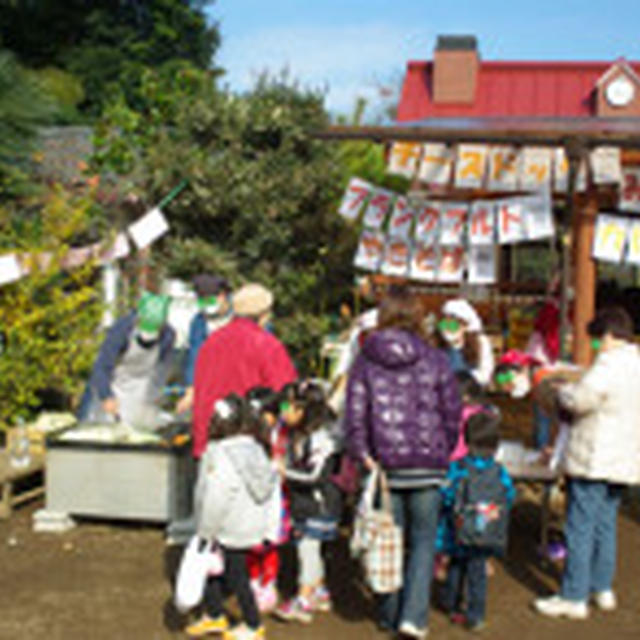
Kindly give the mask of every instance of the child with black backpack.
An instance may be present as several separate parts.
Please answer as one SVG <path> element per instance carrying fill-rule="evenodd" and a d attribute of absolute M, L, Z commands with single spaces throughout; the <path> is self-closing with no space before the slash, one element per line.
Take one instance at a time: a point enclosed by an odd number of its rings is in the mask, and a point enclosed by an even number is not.
<path fill-rule="evenodd" d="M 447 483 L 443 489 L 443 502 L 446 509 L 449 527 L 451 557 L 448 568 L 443 604 L 452 622 L 465 625 L 469 630 L 480 631 L 485 625 L 485 617 L 487 582 L 486 561 L 490 556 L 503 554 L 506 550 L 510 508 L 515 496 L 514 486 L 505 468 L 494 460 L 494 455 L 498 445 L 499 418 L 495 413 L 483 411 L 470 416 L 465 426 L 465 438 L 469 454 L 449 464 Z"/>

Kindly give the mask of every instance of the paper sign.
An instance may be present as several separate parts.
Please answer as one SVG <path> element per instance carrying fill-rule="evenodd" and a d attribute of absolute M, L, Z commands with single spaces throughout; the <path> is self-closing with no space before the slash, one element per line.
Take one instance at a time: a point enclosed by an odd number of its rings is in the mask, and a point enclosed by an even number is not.
<path fill-rule="evenodd" d="M 482 184 L 484 178 L 488 149 L 485 145 L 468 144 L 458 145 L 455 176 L 455 184 L 457 187 L 472 188 L 479 188 Z"/>
<path fill-rule="evenodd" d="M 437 273 L 437 280 L 440 282 L 461 282 L 463 278 L 464 266 L 464 257 L 465 253 L 463 247 L 448 247 L 440 246 L 440 252 Z"/>
<path fill-rule="evenodd" d="M 519 202 L 515 201 L 502 201 L 497 204 L 498 239 L 500 244 L 507 244 L 520 242 L 526 238 L 526 232 L 524 224 L 522 206 Z"/>
<path fill-rule="evenodd" d="M 453 150 L 445 144 L 432 143 L 428 143 L 423 146 L 423 156 L 419 167 L 418 176 L 420 180 L 429 184 L 442 185 L 446 185 L 450 182 L 453 163 Z"/>
<path fill-rule="evenodd" d="M 408 275 L 410 255 L 410 246 L 408 240 L 404 238 L 399 238 L 389 237 L 386 243 L 384 256 L 381 267 L 382 273 L 387 275 L 405 277 Z"/>
<path fill-rule="evenodd" d="M 415 238 L 426 244 L 434 244 L 438 241 L 440 226 L 441 205 L 436 202 L 423 201 L 417 208 L 416 221 Z"/>
<path fill-rule="evenodd" d="M 359 244 L 354 261 L 354 266 L 369 271 L 378 271 L 381 262 L 385 245 L 385 240 L 384 236 L 381 232 L 373 230 L 365 229 L 361 235 Z"/>
<path fill-rule="evenodd" d="M 493 202 L 477 201 L 472 203 L 470 210 L 469 233 L 469 241 L 471 246 L 490 245 L 494 245 L 495 227 L 495 206 Z"/>
<path fill-rule="evenodd" d="M 621 159 L 621 152 L 619 147 L 599 147 L 590 152 L 590 160 L 594 184 L 618 184 L 622 182 Z"/>
<path fill-rule="evenodd" d="M 490 147 L 489 154 L 489 169 L 488 188 L 492 190 L 502 191 L 503 190 L 508 191 L 517 189 L 518 179 L 518 172 L 520 157 L 516 148 L 507 146 Z"/>
<path fill-rule="evenodd" d="M 348 220 L 354 220 L 358 218 L 361 208 L 369 194 L 373 191 L 374 187 L 365 181 L 358 178 L 351 178 L 344 195 L 338 211 L 340 215 Z"/>
<path fill-rule="evenodd" d="M 389 232 L 391 236 L 409 238 L 415 212 L 412 206 L 404 196 L 400 196 L 396 198 L 389 223 Z"/>
<path fill-rule="evenodd" d="M 629 222 L 628 239 L 628 243 L 626 259 L 627 263 L 636 265 L 640 265 L 640 220 L 633 220 Z"/>
<path fill-rule="evenodd" d="M 390 191 L 378 188 L 374 188 L 370 199 L 365 210 L 363 222 L 366 227 L 373 229 L 380 229 L 383 224 L 394 194 Z"/>
<path fill-rule="evenodd" d="M 621 210 L 636 212 L 640 212 L 640 167 L 624 167 L 622 171 L 622 182 L 620 196 L 620 202 L 619 206 Z"/>
<path fill-rule="evenodd" d="M 519 180 L 520 189 L 539 189 L 547 186 L 551 181 L 552 175 L 551 171 L 552 165 L 552 159 L 551 150 L 547 148 L 531 147 L 526 147 L 522 150 Z"/>
<path fill-rule="evenodd" d="M 23 271 L 19 261 L 15 254 L 6 254 L 0 257 L 0 285 L 2 285 L 17 281 L 21 279 L 23 275 Z"/>
<path fill-rule="evenodd" d="M 436 279 L 439 256 L 438 248 L 435 245 L 419 241 L 415 245 L 412 253 L 410 267 L 410 278 L 422 281 L 435 281 Z"/>
<path fill-rule="evenodd" d="M 496 248 L 492 244 L 491 246 L 473 246 L 469 248 L 468 263 L 468 281 L 473 284 L 491 284 L 496 282 L 496 262 L 495 258 Z"/>
<path fill-rule="evenodd" d="M 440 244 L 447 245 L 458 245 L 463 243 L 465 227 L 468 211 L 468 205 L 464 203 L 447 203 L 442 206 L 441 215 Z"/>
<path fill-rule="evenodd" d="M 610 262 L 619 263 L 623 258 L 629 224 L 627 219 L 615 215 L 602 214 L 597 217 L 595 232 L 594 236 L 593 257 L 598 260 Z"/>
<path fill-rule="evenodd" d="M 555 229 L 553 217 L 551 194 L 547 191 L 530 196 L 525 196 L 520 199 L 523 210 L 523 214 L 527 240 L 539 240 L 553 237 L 555 233 Z"/>
<path fill-rule="evenodd" d="M 569 163 L 563 147 L 553 149 L 553 190 L 556 192 L 568 192 Z M 587 167 L 585 161 L 581 161 L 579 165 L 576 181 L 576 192 L 585 192 L 587 184 Z"/>
<path fill-rule="evenodd" d="M 408 142 L 394 142 L 391 148 L 388 170 L 389 173 L 402 175 L 410 179 L 415 175 L 422 149 L 420 143 Z"/>
<path fill-rule="evenodd" d="M 162 212 L 159 208 L 154 208 L 134 223 L 127 228 L 138 249 L 143 249 L 150 245 L 169 230 L 169 226 Z"/>

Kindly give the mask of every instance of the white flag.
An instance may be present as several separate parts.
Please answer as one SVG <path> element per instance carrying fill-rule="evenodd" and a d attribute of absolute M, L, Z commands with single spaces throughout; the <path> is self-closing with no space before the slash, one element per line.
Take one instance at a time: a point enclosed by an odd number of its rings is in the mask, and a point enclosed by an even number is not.
<path fill-rule="evenodd" d="M 518 181 L 518 171 L 520 159 L 518 151 L 515 147 L 505 146 L 495 146 L 490 148 L 489 153 L 489 168 L 488 187 L 490 190 L 503 191 L 511 191 L 517 189 Z"/>
<path fill-rule="evenodd" d="M 366 207 L 363 220 L 365 226 L 372 229 L 380 229 L 384 223 L 388 209 L 395 193 L 384 189 L 374 188 L 370 199 Z"/>
<path fill-rule="evenodd" d="M 381 273 L 392 276 L 405 277 L 408 275 L 410 255 L 410 246 L 408 240 L 404 238 L 394 237 L 388 237 L 386 241 L 384 257 L 381 266 Z"/>
<path fill-rule="evenodd" d="M 384 250 L 385 242 L 385 237 L 380 231 L 364 229 L 361 235 L 360 240 L 354 261 L 354 266 L 366 270 L 375 272 L 379 269 Z"/>
<path fill-rule="evenodd" d="M 487 145 L 469 144 L 460 144 L 457 150 L 455 177 L 455 186 L 466 188 L 477 188 L 481 187 L 484 179 L 488 149 Z"/>
<path fill-rule="evenodd" d="M 464 239 L 464 235 L 469 207 L 466 203 L 447 203 L 442 205 L 441 214 L 440 245 L 459 245 L 463 243 Z"/>
<path fill-rule="evenodd" d="M 626 258 L 627 263 L 636 265 L 640 265 L 640 220 L 633 219 L 629 224 L 627 253 Z"/>
<path fill-rule="evenodd" d="M 463 278 L 464 268 L 464 261 L 465 253 L 464 248 L 460 246 L 456 247 L 449 247 L 441 246 L 439 252 L 439 261 L 437 273 L 437 279 L 439 282 L 452 283 L 461 282 Z"/>
<path fill-rule="evenodd" d="M 590 154 L 590 160 L 594 184 L 618 184 L 622 182 L 621 159 L 621 150 L 617 147 L 603 147 L 595 148 Z"/>
<path fill-rule="evenodd" d="M 522 151 L 522 156 L 520 168 L 519 185 L 521 189 L 532 189 L 537 190 L 545 187 L 550 184 L 552 176 L 552 158 L 551 149 L 538 147 L 525 147 Z"/>
<path fill-rule="evenodd" d="M 472 203 L 470 210 L 469 233 L 469 241 L 471 246 L 493 245 L 495 241 L 495 203 L 488 201 L 476 201 Z"/>
<path fill-rule="evenodd" d="M 622 183 L 620 191 L 620 201 L 619 208 L 625 211 L 640 212 L 640 167 L 624 167 L 622 171 Z"/>
<path fill-rule="evenodd" d="M 527 240 L 539 240 L 553 237 L 555 233 L 551 195 L 548 191 L 539 193 L 529 196 L 524 196 L 519 200 L 522 206 Z"/>
<path fill-rule="evenodd" d="M 23 270 L 17 257 L 15 254 L 11 253 L 0 256 L 0 285 L 6 284 L 20 280 L 24 275 Z"/>
<path fill-rule="evenodd" d="M 424 281 L 435 281 L 436 279 L 439 256 L 438 247 L 430 243 L 417 240 L 412 252 L 410 268 L 410 278 L 415 280 Z"/>
<path fill-rule="evenodd" d="M 415 238 L 428 245 L 436 244 L 438 241 L 440 230 L 441 204 L 437 202 L 426 201 L 422 201 L 417 208 L 416 221 Z"/>
<path fill-rule="evenodd" d="M 340 215 L 348 220 L 353 220 L 357 219 L 363 204 L 368 196 L 375 188 L 365 181 L 355 177 L 350 179 L 338 211 Z"/>
<path fill-rule="evenodd" d="M 418 173 L 419 180 L 428 184 L 439 185 L 446 185 L 450 182 L 453 163 L 453 152 L 451 148 L 445 144 L 435 143 L 428 143 L 423 145 L 423 154 Z"/>
<path fill-rule="evenodd" d="M 410 235 L 415 212 L 411 203 L 403 196 L 398 196 L 395 201 L 389 224 L 389 232 L 392 236 L 408 238 Z"/>
<path fill-rule="evenodd" d="M 163 235 L 169 230 L 169 226 L 162 212 L 159 208 L 154 208 L 128 227 L 128 231 L 132 238 L 138 249 L 143 249 L 150 245 Z"/>
<path fill-rule="evenodd" d="M 387 173 L 402 175 L 410 179 L 415 175 L 421 153 L 421 144 L 413 142 L 394 142 L 391 148 L 389 163 Z"/>
<path fill-rule="evenodd" d="M 524 223 L 523 208 L 521 203 L 515 200 L 497 202 L 497 213 L 498 239 L 500 244 L 508 244 L 520 242 L 526 239 L 526 232 Z"/>
<path fill-rule="evenodd" d="M 594 236 L 593 255 L 595 259 L 609 262 L 618 263 L 622 260 L 624 253 L 629 225 L 629 221 L 623 217 L 607 214 L 600 214 L 597 218 Z"/>
<path fill-rule="evenodd" d="M 486 246 L 473 246 L 469 248 L 468 263 L 468 281 L 472 284 L 491 284 L 496 282 L 496 262 L 495 257 L 496 249 L 495 245 L 490 245 Z"/>

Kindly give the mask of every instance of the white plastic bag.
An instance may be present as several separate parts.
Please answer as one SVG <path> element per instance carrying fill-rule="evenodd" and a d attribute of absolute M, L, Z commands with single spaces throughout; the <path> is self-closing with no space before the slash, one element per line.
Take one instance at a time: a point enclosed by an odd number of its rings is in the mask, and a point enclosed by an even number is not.
<path fill-rule="evenodd" d="M 176 579 L 174 601 L 177 609 L 183 613 L 198 605 L 202 600 L 206 583 L 208 576 L 221 575 L 224 571 L 224 560 L 222 552 L 218 545 L 198 536 L 192 536 L 183 553 Z"/>

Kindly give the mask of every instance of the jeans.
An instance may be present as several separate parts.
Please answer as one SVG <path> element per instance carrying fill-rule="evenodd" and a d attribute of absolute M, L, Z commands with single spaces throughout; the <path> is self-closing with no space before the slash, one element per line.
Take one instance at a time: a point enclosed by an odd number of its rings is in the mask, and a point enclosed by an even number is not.
<path fill-rule="evenodd" d="M 534 448 L 539 451 L 549 445 L 552 422 L 551 417 L 546 414 L 535 401 L 533 404 L 533 420 L 534 424 L 533 439 Z"/>
<path fill-rule="evenodd" d="M 476 553 L 471 552 L 467 555 L 455 555 L 450 558 L 443 601 L 444 608 L 449 612 L 464 612 L 467 622 L 473 625 L 485 620 L 487 586 L 486 565 L 489 554 L 480 552 Z M 466 600 L 466 608 L 463 609 L 463 604 Z"/>
<path fill-rule="evenodd" d="M 437 528 L 441 500 L 438 486 L 429 488 L 391 490 L 391 499 L 394 518 L 396 523 L 403 528 L 405 540 L 405 564 L 402 590 L 393 593 L 381 595 L 379 601 L 380 625 L 388 630 L 397 630 L 402 623 L 409 622 L 419 628 L 427 627 Z"/>
<path fill-rule="evenodd" d="M 586 601 L 590 594 L 611 589 L 615 570 L 616 556 L 617 514 L 623 486 L 606 482 L 570 478 L 568 482 L 568 507 L 566 529 L 567 559 L 562 581 L 561 595 L 570 601 Z"/>

